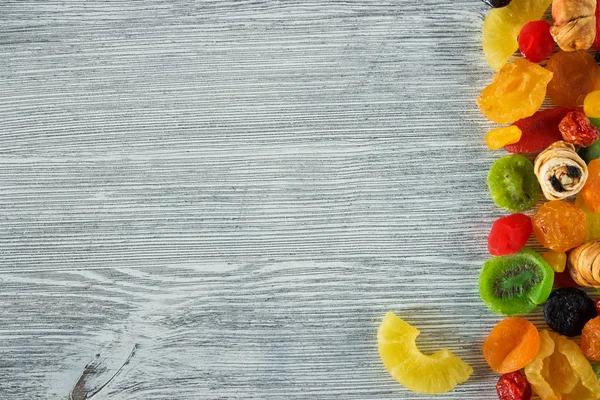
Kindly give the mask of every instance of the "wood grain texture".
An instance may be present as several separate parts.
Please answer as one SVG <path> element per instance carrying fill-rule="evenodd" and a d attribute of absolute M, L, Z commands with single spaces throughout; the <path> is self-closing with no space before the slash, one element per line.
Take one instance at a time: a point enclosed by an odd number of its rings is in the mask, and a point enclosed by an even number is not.
<path fill-rule="evenodd" d="M 475 375 L 464 385 L 439 399 L 495 399 L 495 379 L 478 352 L 486 332 L 498 320 L 479 302 L 476 279 L 486 255 L 485 239 L 490 222 L 501 213 L 486 196 L 485 175 L 495 155 L 484 149 L 483 134 L 490 126 L 477 111 L 474 100 L 491 75 L 480 49 L 480 30 L 487 6 L 475 0 L 324 1 L 320 0 L 110 1 L 5 1 L 0 1 L 0 397 L 4 399 L 132 399 L 309 399 L 428 399 L 402 389 L 383 369 L 376 350 L 376 329 L 384 313 L 390 308 L 423 331 L 419 344 L 428 352 L 444 345 L 475 367 Z"/>

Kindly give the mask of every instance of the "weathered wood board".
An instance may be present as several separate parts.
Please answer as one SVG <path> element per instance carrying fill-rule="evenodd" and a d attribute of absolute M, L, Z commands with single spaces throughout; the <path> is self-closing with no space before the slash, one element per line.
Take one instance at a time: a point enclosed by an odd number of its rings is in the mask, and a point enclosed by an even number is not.
<path fill-rule="evenodd" d="M 491 76 L 480 49 L 480 31 L 487 7 L 479 0 L 304 1 L 18 1 L 2 0 L 0 12 L 0 399 L 246 399 L 250 398 L 325 399 L 429 399 L 405 390 L 386 373 L 376 351 L 376 329 L 386 310 L 393 310 L 422 329 L 419 345 L 428 352 L 446 346 L 474 366 L 475 374 L 468 382 L 439 399 L 495 399 L 495 376 L 486 366 L 478 350 L 486 333 L 497 320 L 478 299 L 477 276 L 487 252 L 485 239 L 492 219 L 503 214 L 489 200 L 484 176 L 496 155 L 484 148 L 483 136 L 489 126 L 473 102 Z"/>

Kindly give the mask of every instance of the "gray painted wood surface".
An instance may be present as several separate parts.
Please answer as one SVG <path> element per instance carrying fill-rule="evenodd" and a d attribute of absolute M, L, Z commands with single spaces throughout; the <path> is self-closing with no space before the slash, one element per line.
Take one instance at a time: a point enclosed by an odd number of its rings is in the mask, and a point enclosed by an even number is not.
<path fill-rule="evenodd" d="M 256 1 L 1 1 L 0 8 L 0 393 L 1 399 L 218 399 L 222 398 L 427 399 L 402 389 L 385 371 L 376 352 L 376 329 L 385 312 L 391 309 L 422 330 L 419 346 L 427 352 L 446 346 L 476 368 L 470 381 L 439 399 L 495 399 L 496 376 L 486 367 L 478 349 L 489 328 L 498 320 L 479 301 L 476 281 L 481 263 L 487 256 L 485 239 L 491 220 L 503 214 L 489 200 L 484 182 L 490 163 L 501 154 L 485 150 L 483 137 L 489 126 L 473 102 L 491 76 L 480 47 L 481 26 L 487 7 L 478 0 L 324 1 L 320 0 Z"/>

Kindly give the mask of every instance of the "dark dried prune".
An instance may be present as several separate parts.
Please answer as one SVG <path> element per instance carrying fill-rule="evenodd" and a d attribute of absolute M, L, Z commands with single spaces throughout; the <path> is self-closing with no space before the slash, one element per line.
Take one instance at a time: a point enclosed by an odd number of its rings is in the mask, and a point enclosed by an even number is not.
<path fill-rule="evenodd" d="M 583 291 L 575 288 L 561 288 L 552 292 L 544 306 L 544 314 L 547 325 L 556 332 L 569 337 L 580 335 L 585 324 L 597 315 L 594 303 L 590 297 Z"/>

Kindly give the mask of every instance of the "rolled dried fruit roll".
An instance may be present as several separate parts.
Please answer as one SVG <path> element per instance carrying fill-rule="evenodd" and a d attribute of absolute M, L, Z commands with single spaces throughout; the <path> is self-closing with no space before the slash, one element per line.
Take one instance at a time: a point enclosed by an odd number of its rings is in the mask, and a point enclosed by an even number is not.
<path fill-rule="evenodd" d="M 578 193 L 584 186 L 588 176 L 587 166 L 584 160 L 577 154 L 573 145 L 562 141 L 558 141 L 550 146 L 536 157 L 534 165 L 534 171 L 537 177 L 545 197 L 549 200 L 560 200 Z"/>
<path fill-rule="evenodd" d="M 570 252 L 568 259 L 568 266 L 571 276 L 575 282 L 581 286 L 590 287 L 600 287 L 600 240 L 592 240 L 581 245 Z"/>

